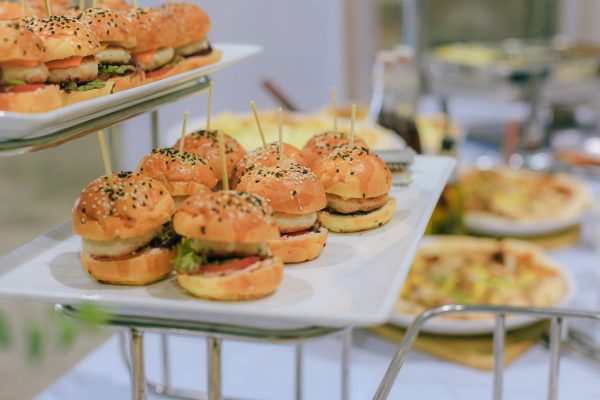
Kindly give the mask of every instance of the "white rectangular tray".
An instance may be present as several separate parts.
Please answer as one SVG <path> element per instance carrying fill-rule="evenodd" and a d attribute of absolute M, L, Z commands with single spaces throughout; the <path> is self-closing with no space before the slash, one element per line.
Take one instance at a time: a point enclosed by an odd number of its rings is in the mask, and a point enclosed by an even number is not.
<path fill-rule="evenodd" d="M 129 106 L 170 93 L 174 90 L 178 90 L 188 82 L 191 86 L 199 78 L 229 67 L 259 53 L 263 48 L 254 45 L 234 44 L 215 44 L 214 48 L 222 51 L 222 58 L 219 62 L 158 81 L 99 98 L 78 103 L 40 114 L 31 114 L 0 111 L 0 141 L 38 137 L 47 135 L 69 126 L 82 123 L 113 112 L 126 105 Z"/>
<path fill-rule="evenodd" d="M 85 273 L 79 261 L 80 238 L 72 235 L 69 224 L 65 224 L 0 259 L 0 295 L 12 295 L 73 305 L 85 301 L 110 306 L 124 314 L 257 326 L 265 328 L 317 325 L 326 326 L 364 326 L 387 322 L 434 207 L 454 165 L 453 158 L 417 156 L 413 167 L 413 183 L 407 187 L 394 187 L 392 193 L 397 199 L 397 210 L 392 220 L 381 228 L 356 234 L 330 234 L 327 244 L 320 258 L 307 263 L 286 267 L 283 282 L 275 294 L 265 299 L 245 302 L 217 302 L 200 300 L 190 296 L 179 289 L 172 278 L 144 287 L 115 286 L 98 283 Z"/>

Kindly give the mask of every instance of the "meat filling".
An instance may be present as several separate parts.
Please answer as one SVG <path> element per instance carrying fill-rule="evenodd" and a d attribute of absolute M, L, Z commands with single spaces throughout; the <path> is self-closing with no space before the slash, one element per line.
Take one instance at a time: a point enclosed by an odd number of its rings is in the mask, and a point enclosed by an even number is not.
<path fill-rule="evenodd" d="M 95 57 L 86 57 L 78 67 L 68 68 L 58 68 L 49 70 L 49 81 L 53 83 L 78 82 L 87 82 L 96 79 L 98 75 L 98 64 L 94 58 Z"/>
<path fill-rule="evenodd" d="M 375 210 L 384 206 L 388 200 L 388 193 L 377 197 L 369 198 L 348 198 L 346 199 L 339 196 L 328 193 L 327 196 L 327 204 L 328 208 L 335 212 L 343 214 L 349 214 L 359 212 L 369 212 Z"/>

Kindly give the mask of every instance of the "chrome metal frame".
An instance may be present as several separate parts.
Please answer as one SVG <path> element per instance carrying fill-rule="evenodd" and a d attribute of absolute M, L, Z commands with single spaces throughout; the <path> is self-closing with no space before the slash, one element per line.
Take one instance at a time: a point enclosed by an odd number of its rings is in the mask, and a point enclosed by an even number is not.
<path fill-rule="evenodd" d="M 600 313 L 563 309 L 516 307 L 470 305 L 453 304 L 430 309 L 425 311 L 415 319 L 407 331 L 404 338 L 392 360 L 373 398 L 379 400 L 387 399 L 399 372 L 415 340 L 424 324 L 429 320 L 436 317 L 448 314 L 470 313 L 491 314 L 495 316 L 495 326 L 493 336 L 494 369 L 493 376 L 493 399 L 498 400 L 502 398 L 504 363 L 504 348 L 506 329 L 505 322 L 507 317 L 511 315 L 522 315 L 551 320 L 550 337 L 550 360 L 547 399 L 556 400 L 557 392 L 563 322 L 566 319 L 584 319 L 600 321 Z"/>

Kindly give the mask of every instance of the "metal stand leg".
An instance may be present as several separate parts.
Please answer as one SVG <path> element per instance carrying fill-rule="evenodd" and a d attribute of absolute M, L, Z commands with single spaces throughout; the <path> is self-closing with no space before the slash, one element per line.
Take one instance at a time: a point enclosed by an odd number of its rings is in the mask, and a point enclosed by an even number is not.
<path fill-rule="evenodd" d="M 170 373 L 170 369 L 169 362 L 170 358 L 168 338 L 167 334 L 162 333 L 160 337 L 161 354 L 162 362 L 163 382 L 162 391 L 166 393 L 170 393 L 172 389 L 171 384 Z"/>
<path fill-rule="evenodd" d="M 502 399 L 503 376 L 504 362 L 505 327 L 505 314 L 500 314 L 496 316 L 493 340 L 494 366 L 493 389 L 493 399 L 498 400 Z"/>
<path fill-rule="evenodd" d="M 302 400 L 303 396 L 303 348 L 301 343 L 295 344 L 295 400 Z"/>
<path fill-rule="evenodd" d="M 342 366 L 341 389 L 341 398 L 344 400 L 348 400 L 350 397 L 350 359 L 352 344 L 352 328 L 347 328 L 349 329 L 345 330 L 342 336 Z"/>
<path fill-rule="evenodd" d="M 221 400 L 222 398 L 221 365 L 221 339 L 213 336 L 207 336 L 207 390 L 208 400 Z"/>
<path fill-rule="evenodd" d="M 159 115 L 157 110 L 151 112 L 151 132 L 152 136 L 151 137 L 152 149 L 158 148 L 159 146 Z"/>
<path fill-rule="evenodd" d="M 143 333 L 133 327 L 130 331 L 130 347 L 132 367 L 130 371 L 131 377 L 131 400 L 146 400 L 146 386 L 144 370 L 143 347 Z"/>
<path fill-rule="evenodd" d="M 553 318 L 551 323 L 550 340 L 550 366 L 549 373 L 548 396 L 548 400 L 556 400 L 557 396 L 557 392 L 559 368 L 560 350 L 562 327 L 562 318 Z"/>

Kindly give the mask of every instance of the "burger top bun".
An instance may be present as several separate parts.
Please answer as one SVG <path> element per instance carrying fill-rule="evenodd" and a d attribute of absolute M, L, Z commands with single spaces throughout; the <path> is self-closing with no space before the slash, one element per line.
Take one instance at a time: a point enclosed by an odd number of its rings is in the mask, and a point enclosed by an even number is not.
<path fill-rule="evenodd" d="M 380 196 L 389 192 L 392 184 L 392 176 L 389 168 L 382 159 L 366 147 L 342 147 L 335 150 L 329 155 L 316 161 L 312 168 L 324 187 L 326 192 L 346 198 L 368 198 Z"/>
<path fill-rule="evenodd" d="M 136 38 L 137 44 L 131 51 L 134 53 L 139 53 L 173 46 L 173 41 L 176 34 L 177 26 L 177 21 L 171 18 L 167 18 L 167 16 L 156 9 L 146 8 L 137 8 L 129 11 L 127 15 Z"/>
<path fill-rule="evenodd" d="M 208 191 L 191 196 L 181 204 L 173 219 L 173 225 L 176 232 L 182 236 L 213 241 L 241 243 L 262 243 L 279 238 L 279 230 L 273 218 L 273 212 L 268 201 L 254 194 L 231 191 L 224 191 L 212 192 Z"/>
<path fill-rule="evenodd" d="M 72 13 L 74 18 L 93 32 L 96 36 L 100 43 L 128 48 L 133 48 L 137 43 L 135 34 L 125 14 L 121 12 L 109 9 L 101 8 L 91 8 L 81 11 L 74 10 Z"/>
<path fill-rule="evenodd" d="M 93 240 L 109 240 L 117 238 L 126 239 L 142 235 L 156 229 L 169 220 L 175 211 L 175 205 L 173 199 L 166 189 L 160 182 L 138 173 L 128 172 L 113 173 L 114 186 L 110 185 L 107 177 L 101 177 L 95 180 L 83 189 L 72 210 L 72 225 L 75 233 L 85 238 Z"/>
<path fill-rule="evenodd" d="M 311 167 L 312 167 L 316 160 L 329 155 L 332 151 L 341 146 L 345 146 L 350 144 L 350 136 L 342 132 L 330 131 L 322 133 L 313 136 L 304 146 L 302 152 L 304 157 Z M 355 145 L 361 147 L 369 147 L 363 139 L 355 137 Z"/>
<path fill-rule="evenodd" d="M 45 49 L 41 40 L 33 32 L 28 29 L 23 21 L 0 21 L 0 63 L 15 61 L 35 61 L 42 62 L 45 54 Z"/>
<path fill-rule="evenodd" d="M 254 150 L 245 156 L 236 166 L 234 183 L 239 181 L 239 180 L 246 172 L 259 167 L 268 167 L 277 165 L 279 161 L 279 143 L 270 143 L 265 147 L 261 147 Z M 297 148 L 290 144 L 284 143 L 283 146 L 284 159 L 295 163 L 301 166 L 308 166 L 308 165 L 301 152 Z"/>
<path fill-rule="evenodd" d="M 175 47 L 180 47 L 195 41 L 205 41 L 209 32 L 211 27 L 211 22 L 209 16 L 195 4 L 183 2 L 174 2 L 165 4 L 159 8 L 168 18 L 177 21 L 176 30 L 172 46 Z"/>

